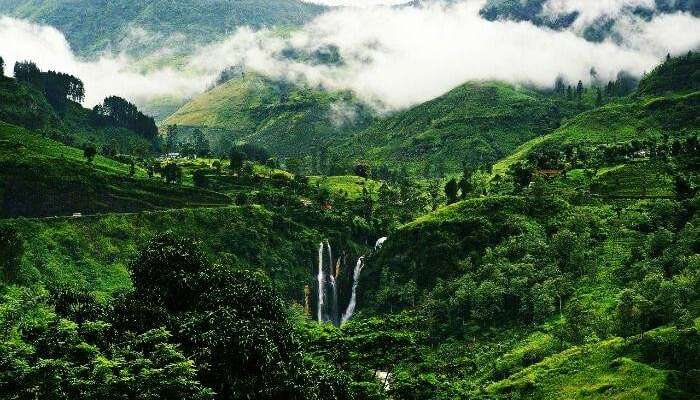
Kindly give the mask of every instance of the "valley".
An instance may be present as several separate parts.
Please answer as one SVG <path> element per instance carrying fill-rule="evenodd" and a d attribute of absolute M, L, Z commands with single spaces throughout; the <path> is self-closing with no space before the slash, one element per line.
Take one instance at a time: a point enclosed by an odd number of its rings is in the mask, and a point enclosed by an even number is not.
<path fill-rule="evenodd" d="M 640 77 L 617 73 L 617 79 L 552 77 L 552 87 L 498 80 L 468 80 L 433 99 L 403 108 L 380 108 L 355 91 L 270 76 L 261 71 L 230 68 L 209 88 L 158 121 L 128 99 L 111 95 L 89 108 L 84 101 L 86 88 L 79 76 L 39 68 L 30 59 L 5 66 L 0 42 L 0 399 L 302 399 L 335 400 L 696 399 L 700 394 L 700 218 L 697 213 L 700 151 L 700 53 L 690 50 L 668 56 Z M 54 25 L 84 58 L 120 45 L 135 25 L 167 35 L 196 36 L 191 48 L 214 41 L 239 26 L 301 26 L 328 11 L 328 6 L 296 1 L 264 2 L 133 2 L 0 0 L 0 12 Z M 545 2 L 486 1 L 480 11 L 483 18 L 564 30 L 575 22 L 540 20 Z M 657 15 L 697 12 L 688 2 L 654 6 Z M 155 47 L 131 45 L 129 51 L 147 57 Z M 394 9 L 436 10 L 419 2 Z M 70 17 L 76 10 L 85 12 L 81 21 Z"/>

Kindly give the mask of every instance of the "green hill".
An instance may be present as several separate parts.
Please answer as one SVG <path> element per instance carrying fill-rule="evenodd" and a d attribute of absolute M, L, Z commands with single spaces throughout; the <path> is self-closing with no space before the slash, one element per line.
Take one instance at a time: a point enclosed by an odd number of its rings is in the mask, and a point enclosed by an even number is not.
<path fill-rule="evenodd" d="M 76 212 L 85 214 L 109 212 L 131 212 L 167 208 L 178 208 L 211 205 L 222 205 L 229 202 L 228 197 L 217 193 L 166 184 L 155 180 L 129 176 L 129 166 L 100 156 L 90 165 L 84 160 L 82 150 L 66 146 L 21 128 L 0 122 L 0 217 L 70 215 Z"/>
<path fill-rule="evenodd" d="M 688 137 L 697 137 L 700 131 L 700 92 L 695 91 L 696 85 L 691 78 L 698 56 L 694 55 L 668 61 L 646 76 L 640 84 L 638 92 L 629 97 L 620 99 L 590 111 L 578 115 L 550 134 L 536 138 L 526 143 L 494 166 L 494 173 L 503 174 L 516 162 L 535 157 L 539 154 L 551 154 L 576 148 L 580 152 L 593 152 L 607 146 L 646 142 L 652 143 L 663 141 L 668 145 L 669 140 L 676 140 Z"/>
<path fill-rule="evenodd" d="M 368 259 L 363 274 L 362 302 L 365 312 L 395 315 L 402 309 L 417 320 L 407 323 L 414 335 L 424 334 L 428 343 L 417 353 L 410 343 L 400 344 L 401 333 L 395 328 L 385 341 L 400 340 L 391 347 L 394 354 L 411 353 L 393 362 L 393 394 L 400 397 L 430 398 L 429 392 L 449 393 L 448 397 L 566 399 L 608 398 L 621 399 L 693 398 L 697 392 L 692 383 L 698 358 L 690 355 L 699 344 L 697 328 L 692 328 L 692 319 L 697 317 L 697 296 L 677 297 L 688 311 L 689 322 L 675 321 L 671 310 L 678 306 L 665 303 L 662 287 L 689 288 L 698 283 L 691 265 L 682 260 L 695 257 L 697 217 L 690 206 L 674 200 L 643 200 L 620 205 L 573 205 L 552 194 L 479 198 L 459 202 L 417 219 L 392 234 L 378 253 Z M 644 322 L 629 324 L 621 300 L 630 294 L 649 306 Z M 367 333 L 360 324 L 344 330 L 351 341 Z M 680 267 L 665 275 L 660 271 L 666 261 Z M 667 238 L 662 251 L 653 244 L 662 236 Z M 667 324 L 690 324 L 690 328 L 657 327 Z M 389 367 L 385 359 L 376 358 L 379 368 Z"/>
<path fill-rule="evenodd" d="M 579 18 L 581 13 L 577 11 L 584 7 L 578 7 L 567 13 L 560 12 L 559 14 L 551 15 L 544 13 L 547 0 L 488 0 L 480 11 L 481 16 L 489 21 L 500 20 L 529 21 L 536 25 L 562 30 L 571 27 Z M 700 5 L 697 1 L 689 0 L 670 1 L 666 0 L 655 0 L 646 4 L 639 3 L 618 5 L 623 10 L 622 14 L 626 13 L 649 20 L 660 14 L 683 12 L 688 12 L 695 16 L 700 15 Z M 587 24 L 581 32 L 584 38 L 590 41 L 600 42 L 609 37 L 614 37 L 615 27 L 621 20 L 621 16 L 611 15 L 605 15 Z"/>
<path fill-rule="evenodd" d="M 396 168 L 407 167 L 415 172 L 428 175 L 437 175 L 461 170 L 463 162 L 470 166 L 489 165 L 511 152 L 521 144 L 533 138 L 556 129 L 564 118 L 568 118 L 587 108 L 587 102 L 567 101 L 556 96 L 522 88 L 516 88 L 507 84 L 490 82 L 486 83 L 467 83 L 438 98 L 375 121 L 369 128 L 353 136 L 340 151 L 342 157 L 357 159 L 366 159 L 376 164 L 386 163 Z"/>
<path fill-rule="evenodd" d="M 253 73 L 247 73 L 240 77 L 232 79 L 195 98 L 164 121 L 163 126 L 176 125 L 186 127 L 206 127 L 215 137 L 209 137 L 210 142 L 219 142 L 222 134 L 231 141 L 243 141 L 263 146 L 274 154 L 285 157 L 301 157 L 318 152 L 320 148 L 343 139 L 351 132 L 366 126 L 371 117 L 371 111 L 361 104 L 349 93 L 318 90 L 270 80 Z"/>
<path fill-rule="evenodd" d="M 167 47 L 183 50 L 192 49 L 197 45 L 213 41 L 233 32 L 240 26 L 254 26 L 297 25 L 306 22 L 323 11 L 324 7 L 295 0 L 211 0 L 204 2 L 192 0 L 128 0 L 116 2 L 105 0 L 76 0 L 68 1 L 46 0 L 0 0 L 0 13 L 23 18 L 53 26 L 65 34 L 72 48 L 82 55 L 96 55 L 104 51 L 119 51 L 124 49 L 133 54 L 144 54 Z"/>
<path fill-rule="evenodd" d="M 133 214 L 115 214 L 82 218 L 26 219 L 0 221 L 0 226 L 11 228 L 20 233 L 24 243 L 20 274 L 27 282 L 42 283 L 50 287 L 70 287 L 104 296 L 131 286 L 127 265 L 136 255 L 138 248 L 158 233 L 169 231 L 183 236 L 207 238 L 202 242 L 213 258 L 231 257 L 240 265 L 255 269 L 261 268 L 268 272 L 286 297 L 302 301 L 303 286 L 309 278 L 306 262 L 313 257 L 314 250 L 320 240 L 316 232 L 293 223 L 261 207 L 225 207 L 208 209 L 204 208 Z"/>
<path fill-rule="evenodd" d="M 20 82 L 12 78 L 0 77 L 0 121 L 11 124 L 21 126 L 71 146 L 82 147 L 88 144 L 92 144 L 98 148 L 108 145 L 117 153 L 124 154 L 148 154 L 152 149 L 154 144 L 142 136 L 128 129 L 108 123 L 100 124 L 95 122 L 92 110 L 86 109 L 74 101 L 67 100 L 65 109 L 58 113 L 48 101 L 44 93 L 35 86 Z"/>
<path fill-rule="evenodd" d="M 568 101 L 554 95 L 499 83 L 465 84 L 436 99 L 383 118 L 376 118 L 370 110 L 353 98 L 351 94 L 316 90 L 271 81 L 254 74 L 247 74 L 231 80 L 194 99 L 164 121 L 162 125 L 177 125 L 181 127 L 207 127 L 210 134 L 210 142 L 221 142 L 221 134 L 236 140 L 262 145 L 276 155 L 286 157 L 315 156 L 321 148 L 338 167 L 348 170 L 356 160 L 369 160 L 374 166 L 385 165 L 397 169 L 407 167 L 415 173 L 437 174 L 459 171 L 463 162 L 473 166 L 489 165 L 532 138 L 557 128 L 563 119 L 568 118 L 588 108 L 589 98 L 582 102 Z"/>
<path fill-rule="evenodd" d="M 667 94 L 669 92 L 692 92 L 700 90 L 700 52 L 690 52 L 686 55 L 668 59 L 642 78 L 637 91 L 637 96 L 655 96 Z"/>

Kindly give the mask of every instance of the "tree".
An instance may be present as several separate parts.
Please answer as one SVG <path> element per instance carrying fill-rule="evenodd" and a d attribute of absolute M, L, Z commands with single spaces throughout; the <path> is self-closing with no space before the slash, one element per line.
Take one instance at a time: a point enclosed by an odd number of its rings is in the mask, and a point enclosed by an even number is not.
<path fill-rule="evenodd" d="M 453 178 L 449 180 L 445 186 L 445 193 L 447 200 L 447 205 L 452 204 L 456 202 L 458 197 L 458 191 L 459 189 L 457 181 Z"/>
<path fill-rule="evenodd" d="M 356 175 L 363 178 L 368 178 L 370 173 L 370 169 L 369 165 L 363 162 L 362 162 L 355 164 L 354 171 L 355 175 Z"/>
<path fill-rule="evenodd" d="M 581 102 L 584 89 L 583 84 L 581 80 L 579 80 L 577 85 L 576 92 L 576 97 L 579 102 L 580 100 Z"/>
<path fill-rule="evenodd" d="M 89 144 L 84 147 L 83 155 L 89 163 L 92 163 L 94 158 L 97 153 L 97 151 L 94 145 L 93 144 Z"/>
<path fill-rule="evenodd" d="M 438 179 L 434 179 L 429 181 L 427 190 L 430 197 L 430 206 L 433 211 L 437 210 L 438 207 L 445 202 L 445 196 L 443 193 L 441 181 Z"/>
<path fill-rule="evenodd" d="M 193 172 L 192 178 L 193 176 L 193 182 L 196 187 L 203 188 L 207 188 L 209 182 L 204 170 L 200 169 L 198 169 Z"/>
<path fill-rule="evenodd" d="M 579 344 L 583 342 L 586 337 L 591 333 L 593 333 L 591 326 L 594 320 L 595 316 L 591 310 L 584 307 L 581 301 L 576 298 L 571 298 L 565 308 L 564 314 L 566 318 L 567 328 L 567 340 L 572 343 Z"/>
<path fill-rule="evenodd" d="M 243 152 L 236 148 L 232 148 L 229 155 L 229 159 L 230 163 L 229 167 L 235 174 L 239 175 L 241 174 L 241 170 L 243 166 L 246 159 L 246 155 Z"/>
<path fill-rule="evenodd" d="M 624 338 L 635 334 L 641 330 L 641 312 L 637 305 L 637 296 L 634 290 L 630 289 L 625 289 L 618 295 L 617 316 L 620 326 L 620 332 Z"/>
<path fill-rule="evenodd" d="M 131 160 L 130 165 L 129 171 L 129 175 L 130 177 L 134 177 L 136 172 L 135 163 L 133 160 Z"/>
<path fill-rule="evenodd" d="M 145 115 L 139 111 L 135 105 L 122 98 L 115 96 L 104 98 L 102 105 L 96 105 L 93 109 L 93 114 L 96 120 L 102 123 L 110 124 L 128 129 L 139 134 L 150 141 L 154 141 L 157 137 L 158 133 L 158 129 L 153 118 Z"/>
<path fill-rule="evenodd" d="M 601 91 L 600 87 L 597 87 L 596 90 L 596 98 L 595 105 L 598 107 L 600 107 L 603 103 L 602 91 Z"/>
<path fill-rule="evenodd" d="M 212 163 L 212 167 L 216 172 L 218 174 L 222 173 L 221 172 L 222 164 L 220 160 L 214 160 Z"/>
<path fill-rule="evenodd" d="M 175 152 L 177 148 L 177 143 L 176 139 L 177 133 L 177 125 L 168 125 L 166 129 L 166 151 L 170 153 Z"/>
<path fill-rule="evenodd" d="M 685 176 L 681 174 L 676 174 L 674 178 L 674 186 L 676 195 L 680 200 L 690 199 L 694 197 L 697 190 L 693 186 L 690 179 Z"/>
<path fill-rule="evenodd" d="M 558 95 L 562 96 L 565 94 L 566 86 L 565 80 L 563 76 L 558 76 L 555 80 L 554 90 Z"/>
<path fill-rule="evenodd" d="M 466 199 L 473 190 L 472 180 L 471 182 L 472 175 L 471 171 L 465 168 L 463 172 L 462 176 L 459 182 L 460 196 L 462 200 Z"/>
<path fill-rule="evenodd" d="M 182 168 L 177 164 L 173 162 L 166 164 L 163 168 L 163 175 L 167 183 L 180 183 L 182 179 Z"/>
<path fill-rule="evenodd" d="M 4 283 L 12 283 L 17 279 L 19 272 L 21 259 L 24 251 L 24 243 L 19 234 L 15 229 L 8 227 L 0 227 L 0 275 Z"/>
<path fill-rule="evenodd" d="M 206 157 L 210 152 L 209 142 L 206 138 L 201 130 L 197 128 L 193 132 L 193 138 L 195 151 L 198 157 Z"/>
<path fill-rule="evenodd" d="M 234 265 L 211 265 L 198 242 L 169 233 L 157 237 L 142 250 L 130 269 L 135 291 L 131 300 L 124 302 L 115 312 L 125 323 L 139 317 L 143 324 L 137 331 L 152 329 L 150 325 L 163 323 L 168 330 L 175 332 L 185 351 L 200 368 L 198 375 L 202 383 L 214 390 L 221 399 L 288 399 L 325 398 L 318 393 L 327 390 L 325 383 L 317 386 L 316 375 L 320 371 L 309 371 L 300 348 L 294 338 L 292 326 L 288 320 L 285 305 L 269 279 L 261 273 L 248 271 Z M 144 318 L 144 312 L 155 317 Z M 336 388 L 342 393 L 344 384 Z"/>
<path fill-rule="evenodd" d="M 509 172 L 513 177 L 516 184 L 520 189 L 524 189 L 529 185 L 532 180 L 533 172 L 532 168 L 524 162 L 518 162 L 510 166 Z"/>
<path fill-rule="evenodd" d="M 14 76 L 16 80 L 37 86 L 40 85 L 41 73 L 39 69 L 34 62 L 27 61 L 22 62 L 16 62 L 14 68 Z"/>
<path fill-rule="evenodd" d="M 5 65 L 4 60 L 0 55 L 0 77 L 1 79 L 4 75 L 4 67 Z"/>

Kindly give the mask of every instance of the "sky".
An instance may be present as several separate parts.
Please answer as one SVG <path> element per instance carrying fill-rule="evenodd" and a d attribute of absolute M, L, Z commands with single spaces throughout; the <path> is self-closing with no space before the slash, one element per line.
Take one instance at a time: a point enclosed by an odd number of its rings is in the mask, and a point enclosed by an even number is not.
<path fill-rule="evenodd" d="M 225 67 L 237 65 L 271 77 L 328 89 L 352 90 L 358 96 L 381 111 L 402 109 L 432 99 L 467 81 L 480 80 L 502 80 L 513 84 L 549 87 L 559 75 L 574 83 L 580 79 L 589 84 L 593 67 L 602 81 L 612 80 L 622 70 L 640 76 L 663 60 L 667 53 L 680 54 L 700 47 L 700 21 L 687 13 L 665 14 L 646 22 L 626 12 L 630 6 L 646 3 L 653 8 L 652 0 L 609 0 L 600 2 L 584 0 L 549 0 L 545 7 L 547 13 L 579 11 L 584 19 L 593 20 L 602 16 L 613 16 L 618 19 L 615 35 L 621 40 L 592 43 L 582 39 L 578 25 L 562 32 L 535 26 L 528 22 L 486 21 L 478 15 L 484 1 L 466 0 L 452 5 L 437 2 L 421 7 L 360 7 L 340 8 L 321 15 L 303 27 L 282 38 L 274 30 L 242 28 L 218 42 L 199 48 L 185 60 L 182 67 L 165 67 L 144 72 L 133 67 L 139 63 L 124 55 L 106 55 L 94 61 L 84 61 L 75 56 L 63 35 L 55 29 L 7 17 L 0 18 L 0 54 L 10 66 L 17 60 L 33 60 L 43 69 L 53 69 L 77 75 L 85 82 L 87 90 L 86 105 L 91 106 L 110 94 L 120 95 L 138 103 L 165 96 L 188 98 L 205 90 Z M 280 55 L 290 48 L 307 53 L 335 47 L 345 61 L 340 65 L 318 65 L 286 59 Z M 373 0 L 352 2 L 366 4 Z"/>

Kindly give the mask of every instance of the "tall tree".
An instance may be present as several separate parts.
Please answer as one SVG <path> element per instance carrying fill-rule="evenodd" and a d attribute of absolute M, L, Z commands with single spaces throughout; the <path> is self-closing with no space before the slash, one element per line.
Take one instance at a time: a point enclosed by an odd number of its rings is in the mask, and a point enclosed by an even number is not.
<path fill-rule="evenodd" d="M 472 180 L 472 171 L 467 168 L 464 168 L 462 176 L 459 182 L 460 198 L 464 200 L 470 195 L 473 190 Z"/>
<path fill-rule="evenodd" d="M 138 110 L 136 106 L 122 98 L 116 96 L 112 96 L 105 99 L 101 105 L 97 105 L 93 110 L 94 114 L 100 119 L 108 123 L 129 129 L 139 134 L 150 141 L 155 140 L 158 134 L 158 130 L 153 118 L 145 115 Z"/>
<path fill-rule="evenodd" d="M 18 276 L 20 265 L 24 247 L 24 243 L 19 234 L 14 228 L 8 227 L 0 227 L 0 277 L 4 283 L 10 283 L 16 280 Z"/>
<path fill-rule="evenodd" d="M 93 144 L 89 144 L 84 147 L 83 154 L 86 159 L 88 163 L 92 163 L 97 152 L 96 148 Z"/>
<path fill-rule="evenodd" d="M 581 80 L 579 80 L 577 85 L 576 92 L 576 99 L 579 101 L 583 100 L 582 99 L 584 89 L 583 84 Z"/>
<path fill-rule="evenodd" d="M 14 77 L 19 81 L 38 86 L 40 85 L 41 73 L 39 69 L 34 62 L 27 61 L 21 62 L 16 62 L 14 68 Z"/>
<path fill-rule="evenodd" d="M 229 168 L 236 174 L 240 175 L 242 167 L 246 159 L 246 155 L 237 148 L 232 148 L 229 155 L 229 159 L 230 163 Z"/>
<path fill-rule="evenodd" d="M 202 131 L 198 128 L 193 131 L 193 138 L 195 151 L 198 157 L 205 157 L 210 154 L 210 149 L 209 142 Z"/>
<path fill-rule="evenodd" d="M 447 205 L 452 204 L 456 202 L 458 197 L 458 191 L 459 189 L 458 184 L 455 178 L 451 178 L 447 183 L 445 187 L 445 192 L 447 200 Z"/>

